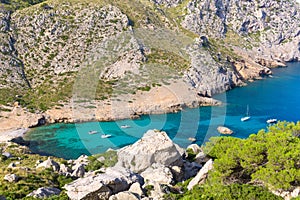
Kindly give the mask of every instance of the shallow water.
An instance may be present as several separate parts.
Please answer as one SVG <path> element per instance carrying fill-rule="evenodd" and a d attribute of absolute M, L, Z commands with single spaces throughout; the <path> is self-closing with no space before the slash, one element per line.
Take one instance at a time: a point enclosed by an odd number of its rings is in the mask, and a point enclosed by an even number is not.
<path fill-rule="evenodd" d="M 193 109 L 186 109 L 181 112 L 177 113 L 157 115 L 147 115 L 135 120 L 124 120 L 112 122 L 93 122 L 74 124 L 56 124 L 35 128 L 26 135 L 26 139 L 31 141 L 30 149 L 34 152 L 46 155 L 52 155 L 69 159 L 73 159 L 83 154 L 89 155 L 103 152 L 110 148 L 119 148 L 133 143 L 137 140 L 149 129 L 156 129 L 165 130 L 174 141 L 184 148 L 192 142 L 187 139 L 194 136 L 197 140 L 195 143 L 201 144 L 212 136 L 218 136 L 216 129 L 219 125 L 225 125 L 234 131 L 233 137 L 245 138 L 263 128 L 267 128 L 266 120 L 270 118 L 277 118 L 278 120 L 295 121 L 300 120 L 300 106 L 299 102 L 300 96 L 299 90 L 300 76 L 300 63 L 290 63 L 288 68 L 273 69 L 274 74 L 272 78 L 267 78 L 251 83 L 246 87 L 236 88 L 223 94 L 216 95 L 214 98 L 221 100 L 225 103 L 221 106 L 211 107 L 204 107 Z M 251 120 L 241 123 L 240 118 L 246 114 L 247 105 L 249 105 Z M 104 139 L 99 136 L 104 133 L 111 134 L 112 137 Z M 91 135 L 87 133 L 90 130 L 96 130 L 100 133 Z M 130 125 L 130 128 L 123 129 L 119 127 L 125 124 Z"/>

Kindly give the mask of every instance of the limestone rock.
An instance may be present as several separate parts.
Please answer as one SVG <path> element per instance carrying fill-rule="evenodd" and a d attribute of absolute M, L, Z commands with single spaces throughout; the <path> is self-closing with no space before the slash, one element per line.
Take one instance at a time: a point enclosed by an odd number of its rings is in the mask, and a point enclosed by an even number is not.
<path fill-rule="evenodd" d="M 64 186 L 70 199 L 79 199 L 88 198 L 97 200 L 98 199 L 107 199 L 113 194 L 129 189 L 130 185 L 135 182 L 139 182 L 143 183 L 143 179 L 137 174 L 133 173 L 125 168 L 114 167 L 112 168 L 107 168 L 105 172 L 101 174 L 93 175 L 78 179 L 71 183 Z"/>
<path fill-rule="evenodd" d="M 183 152 L 177 145 L 175 145 L 165 132 L 162 132 L 154 130 L 150 130 L 145 133 L 143 137 L 135 143 L 131 145 L 127 146 L 123 148 L 118 151 L 118 161 L 117 166 L 122 166 L 131 170 L 138 173 L 143 171 L 154 163 L 158 163 L 163 165 L 168 166 L 177 161 L 181 159 L 181 156 Z"/>
<path fill-rule="evenodd" d="M 16 174 L 8 174 L 4 176 L 4 180 L 5 180 L 12 183 L 12 182 L 16 182 L 20 179 L 19 178 Z"/>
<path fill-rule="evenodd" d="M 203 183 L 205 180 L 209 171 L 212 169 L 213 169 L 213 162 L 211 158 L 203 167 L 198 173 L 190 182 L 187 187 L 189 191 L 190 190 L 195 186 L 195 185 Z"/>
<path fill-rule="evenodd" d="M 229 135 L 233 133 L 233 131 L 232 130 L 228 128 L 223 126 L 219 126 L 217 129 L 219 133 L 224 134 L 225 134 Z"/>
<path fill-rule="evenodd" d="M 69 176 L 72 171 L 69 167 L 64 164 L 61 164 L 60 167 L 59 173 L 67 176 L 68 174 Z"/>
<path fill-rule="evenodd" d="M 144 191 L 143 191 L 139 182 L 134 182 L 136 183 L 133 183 L 130 187 L 128 191 L 134 194 L 137 194 L 138 196 L 142 196 L 144 195 Z"/>
<path fill-rule="evenodd" d="M 274 193 L 274 194 L 282 197 L 283 198 L 285 199 L 283 200 L 290 200 L 299 196 L 300 194 L 300 187 L 296 187 L 295 189 L 291 191 L 277 190 L 273 191 L 272 189 L 272 193 Z"/>
<path fill-rule="evenodd" d="M 59 170 L 59 164 L 53 160 L 49 157 L 48 158 L 48 159 L 37 166 L 36 168 L 45 168 L 45 169 L 49 168 L 53 169 L 53 170 L 58 172 Z"/>
<path fill-rule="evenodd" d="M 73 167 L 74 171 L 72 172 L 71 176 L 76 177 L 83 177 L 85 173 L 85 165 L 83 164 L 78 164 Z"/>
<path fill-rule="evenodd" d="M 13 155 L 9 152 L 5 152 L 1 154 L 7 158 L 11 158 L 12 156 Z"/>
<path fill-rule="evenodd" d="M 154 163 L 153 165 L 149 167 L 141 173 L 141 175 L 148 184 L 150 184 L 154 182 L 156 182 L 160 184 L 171 184 L 173 181 L 173 175 L 170 169 L 169 168 L 157 163 Z"/>
<path fill-rule="evenodd" d="M 109 200 L 140 200 L 140 197 L 137 197 L 139 196 L 128 191 L 124 191 L 126 192 L 120 192 L 114 195 L 110 196 Z"/>
<path fill-rule="evenodd" d="M 61 192 L 62 191 L 56 188 L 48 187 L 41 187 L 43 188 L 39 188 L 36 190 L 27 195 L 27 196 L 31 196 L 37 198 L 48 198 L 54 195 L 59 195 Z"/>
<path fill-rule="evenodd" d="M 88 157 L 87 155 L 81 155 L 81 156 L 77 158 L 77 159 L 72 162 L 75 166 L 80 164 L 87 165 L 88 165 L 89 162 Z"/>

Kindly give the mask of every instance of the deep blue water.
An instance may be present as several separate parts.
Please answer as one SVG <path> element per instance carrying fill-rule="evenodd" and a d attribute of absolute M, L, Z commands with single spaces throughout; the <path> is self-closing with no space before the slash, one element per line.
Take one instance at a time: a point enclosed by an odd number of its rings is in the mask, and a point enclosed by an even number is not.
<path fill-rule="evenodd" d="M 177 113 L 157 115 L 147 115 L 135 120 L 124 120 L 112 122 L 93 122 L 74 124 L 56 124 L 36 128 L 26 135 L 26 139 L 31 141 L 30 149 L 34 152 L 46 155 L 52 155 L 69 159 L 76 158 L 82 154 L 94 154 L 103 152 L 110 148 L 116 149 L 135 142 L 149 129 L 154 129 L 165 130 L 174 141 L 184 148 L 192 142 L 187 139 L 194 136 L 197 140 L 196 143 L 201 144 L 212 136 L 217 136 L 220 134 L 215 129 L 220 125 L 225 125 L 234 131 L 233 137 L 245 138 L 259 130 L 267 127 L 266 120 L 270 118 L 277 118 L 278 120 L 295 121 L 300 121 L 300 105 L 299 101 L 300 97 L 299 89 L 300 77 L 300 63 L 290 63 L 288 68 L 273 69 L 273 77 L 249 83 L 247 87 L 236 88 L 232 90 L 214 97 L 224 102 L 223 106 L 209 107 L 204 107 L 193 109 L 185 109 L 184 111 Z M 251 120 L 241 123 L 240 118 L 246 114 L 247 105 L 249 105 Z M 101 133 L 111 134 L 112 137 L 104 139 L 100 137 Z M 88 130 L 96 130 L 100 132 L 99 134 L 89 135 Z M 119 127 L 124 124 L 130 125 L 132 128 L 122 129 Z"/>

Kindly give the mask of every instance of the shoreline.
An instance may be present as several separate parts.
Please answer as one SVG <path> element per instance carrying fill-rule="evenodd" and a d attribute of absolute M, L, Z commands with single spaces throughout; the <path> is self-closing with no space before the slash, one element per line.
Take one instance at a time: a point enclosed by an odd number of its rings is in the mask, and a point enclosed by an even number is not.
<path fill-rule="evenodd" d="M 14 139 L 20 137 L 22 137 L 31 129 L 27 128 L 17 128 L 15 129 L 9 130 L 5 132 L 0 133 L 0 142 L 9 142 Z"/>
<path fill-rule="evenodd" d="M 209 106 L 218 106 L 224 103 L 210 97 L 203 97 L 195 95 L 195 91 L 180 82 L 169 86 L 163 86 L 159 88 L 154 88 L 148 92 L 138 92 L 135 96 L 131 95 L 120 95 L 122 99 L 130 99 L 137 98 L 138 100 L 130 104 L 126 102 L 113 101 L 91 102 L 92 105 L 95 105 L 96 109 L 88 109 L 84 107 L 90 106 L 86 103 L 65 103 L 63 108 L 52 108 L 42 113 L 29 113 L 19 106 L 12 108 L 11 115 L 10 117 L 5 117 L 4 121 L 0 117 L 0 142 L 6 140 L 13 139 L 17 137 L 22 136 L 32 128 L 59 123 L 75 123 L 98 122 L 116 121 L 128 119 L 136 119 L 143 115 L 154 114 L 175 113 L 187 108 L 193 108 Z M 255 79 L 244 80 L 245 84 L 236 86 L 223 92 L 225 93 L 230 90 L 239 87 L 246 87 L 250 83 L 254 81 L 258 81 L 262 79 L 262 77 L 258 75 Z M 182 95 L 180 93 L 183 87 L 185 90 Z M 76 109 L 76 107 L 85 108 L 83 109 Z M 279 65 L 278 68 L 283 67 Z M 8 125 L 4 126 L 6 122 Z M 168 97 L 169 94 L 172 97 Z"/>

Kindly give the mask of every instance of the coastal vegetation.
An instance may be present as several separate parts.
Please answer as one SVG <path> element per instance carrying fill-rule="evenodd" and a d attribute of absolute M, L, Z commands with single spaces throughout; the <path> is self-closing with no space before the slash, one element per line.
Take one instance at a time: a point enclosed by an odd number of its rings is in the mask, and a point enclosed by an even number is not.
<path fill-rule="evenodd" d="M 25 197 L 32 191 L 44 186 L 56 187 L 62 189 L 63 186 L 73 180 L 72 178 L 61 175 L 51 169 L 37 169 L 36 166 L 38 161 L 42 160 L 46 160 L 47 157 L 31 153 L 27 147 L 18 145 L 14 143 L 1 143 L 0 154 L 1 152 L 0 167 L 0 194 L 5 196 L 7 200 L 22 199 L 35 199 L 31 197 Z M 3 178 L 8 174 L 15 174 L 19 177 L 17 182 L 9 182 Z M 56 162 L 66 163 L 65 159 L 59 158 L 53 158 Z M 63 197 L 67 195 L 62 192 L 61 197 L 53 198 L 51 199 L 68 199 Z M 1 155 L 6 152 L 8 152 L 13 156 L 8 157 Z"/>
<path fill-rule="evenodd" d="M 267 131 L 262 130 L 246 139 L 242 139 L 231 137 L 217 137 L 211 138 L 204 148 L 204 152 L 209 156 L 214 159 L 214 168 L 209 174 L 207 181 L 202 185 L 197 186 L 192 191 L 187 191 L 186 187 L 189 181 L 178 185 L 186 192 L 182 194 L 172 194 L 166 195 L 166 199 L 267 199 L 283 199 L 271 193 L 271 191 L 292 191 L 300 185 L 300 122 L 296 123 L 281 122 L 273 126 L 269 126 Z"/>

